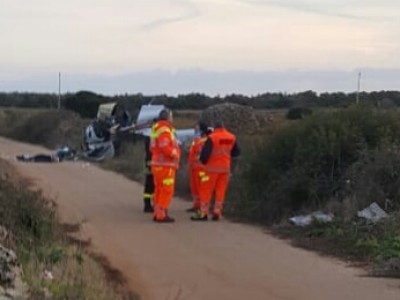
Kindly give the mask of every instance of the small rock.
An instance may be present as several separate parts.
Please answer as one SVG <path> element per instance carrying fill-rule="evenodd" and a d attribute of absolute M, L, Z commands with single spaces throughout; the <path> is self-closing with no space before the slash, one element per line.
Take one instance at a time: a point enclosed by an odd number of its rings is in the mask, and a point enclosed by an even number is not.
<path fill-rule="evenodd" d="M 0 300 L 10 299 L 15 300 L 25 299 L 24 295 L 25 295 L 27 290 L 26 285 L 22 280 L 21 275 L 22 273 L 18 263 L 17 258 L 14 252 L 0 245 L 0 283 L 4 284 L 8 288 L 0 288 Z"/>
<path fill-rule="evenodd" d="M 9 284 L 13 282 L 16 276 L 15 275 L 8 267 L 7 265 L 0 265 L 0 282 L 2 283 Z"/>
<path fill-rule="evenodd" d="M 0 246 L 0 262 L 4 262 L 10 264 L 16 265 L 17 261 L 17 257 L 15 253 L 11 250 L 8 249 L 1 245 Z"/>

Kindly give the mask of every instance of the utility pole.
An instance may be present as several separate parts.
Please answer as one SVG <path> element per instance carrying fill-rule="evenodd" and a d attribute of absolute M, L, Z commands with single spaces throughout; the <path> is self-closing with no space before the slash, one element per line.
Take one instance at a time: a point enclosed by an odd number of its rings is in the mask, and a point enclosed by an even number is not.
<path fill-rule="evenodd" d="M 61 74 L 59 71 L 59 76 L 58 80 L 59 78 L 58 93 L 58 105 L 57 107 L 59 111 L 61 107 Z"/>
<path fill-rule="evenodd" d="M 359 103 L 360 86 L 361 84 L 361 72 L 359 72 L 358 75 L 357 89 L 356 100 L 356 104 L 358 105 Z"/>

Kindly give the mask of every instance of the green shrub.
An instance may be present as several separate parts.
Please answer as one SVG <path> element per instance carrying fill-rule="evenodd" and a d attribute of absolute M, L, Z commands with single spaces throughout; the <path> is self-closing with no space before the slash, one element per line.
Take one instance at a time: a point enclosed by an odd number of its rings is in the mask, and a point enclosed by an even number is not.
<path fill-rule="evenodd" d="M 83 118 L 92 118 L 90 119 L 96 118 L 99 105 L 111 101 L 108 97 L 101 96 L 89 91 L 80 91 L 80 92 L 66 96 L 64 103 L 66 109 L 73 111 L 79 114 Z"/>
<path fill-rule="evenodd" d="M 310 108 L 304 107 L 296 107 L 289 109 L 286 115 L 286 118 L 290 120 L 295 120 L 304 118 L 304 117 L 312 114 L 312 110 Z"/>
<path fill-rule="evenodd" d="M 15 139 L 30 143 L 36 144 L 47 145 L 49 142 L 49 138 L 52 134 L 59 126 L 62 119 L 60 113 L 55 112 L 51 111 L 47 111 L 39 114 L 35 114 L 27 118 L 26 122 L 20 124 L 11 129 L 7 135 Z"/>
<path fill-rule="evenodd" d="M 40 245 L 54 238 L 55 232 L 55 216 L 53 203 L 45 200 L 39 192 L 34 192 L 28 191 L 17 185 L 11 184 L 8 180 L 0 179 L 0 225 L 8 228 L 12 228 L 15 237 L 20 244 L 29 248 L 33 245 Z"/>
<path fill-rule="evenodd" d="M 257 221 L 270 222 L 278 221 L 288 215 L 307 209 L 316 209 L 323 208 L 329 199 L 336 196 L 345 184 L 345 173 L 350 166 L 359 160 L 363 151 L 374 149 L 381 150 L 398 144 L 400 140 L 400 122 L 394 113 L 378 112 L 365 107 L 353 107 L 348 109 L 315 115 L 309 117 L 283 129 L 271 139 L 265 142 L 251 160 L 249 169 L 243 178 L 246 182 L 247 202 L 251 203 L 248 209 L 243 211 L 243 215 Z"/>
<path fill-rule="evenodd" d="M 248 213 L 256 210 L 259 204 L 258 199 L 250 197 L 249 185 L 246 180 L 252 160 L 257 152 L 261 143 L 270 137 L 269 136 L 261 135 L 239 135 L 237 137 L 238 144 L 241 151 L 240 157 L 235 161 L 233 161 L 234 166 L 227 193 L 226 205 L 224 210 L 227 215 L 237 220 L 249 219 L 255 221 Z"/>
<path fill-rule="evenodd" d="M 353 214 L 358 210 L 363 208 L 375 201 L 388 212 L 398 211 L 400 208 L 400 151 L 396 147 L 380 150 L 376 149 L 372 150 L 367 150 L 360 152 L 360 156 L 359 160 L 349 167 L 345 174 L 346 182 L 342 189 L 342 193 L 343 197 L 352 199 L 352 208 L 346 207 L 347 211 Z"/>
<path fill-rule="evenodd" d="M 63 110 L 59 111 L 53 110 L 34 110 L 12 109 L 3 110 L 0 119 L 0 125 L 4 125 L 0 127 L 0 135 L 24 142 L 42 145 L 50 148 L 59 147 L 66 144 L 78 150 L 82 142 L 83 131 L 88 122 L 83 120 L 76 114 Z"/>

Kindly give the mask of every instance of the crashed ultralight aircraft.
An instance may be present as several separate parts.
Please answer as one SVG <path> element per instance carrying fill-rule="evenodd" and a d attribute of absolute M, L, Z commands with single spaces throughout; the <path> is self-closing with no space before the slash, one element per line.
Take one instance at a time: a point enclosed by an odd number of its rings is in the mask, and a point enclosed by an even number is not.
<path fill-rule="evenodd" d="M 128 133 L 145 136 L 149 136 L 153 120 L 159 117 L 159 113 L 166 107 L 163 105 L 143 105 L 139 112 L 136 122 L 132 122 L 130 115 L 124 107 L 117 103 L 107 103 L 99 106 L 97 117 L 90 125 L 86 127 L 84 134 L 84 142 L 83 146 L 84 152 L 84 158 L 91 160 L 98 161 L 113 158 L 115 154 L 115 144 L 118 143 L 121 136 Z M 194 129 L 177 129 L 176 136 L 182 147 L 186 148 L 193 139 L 194 135 Z"/>

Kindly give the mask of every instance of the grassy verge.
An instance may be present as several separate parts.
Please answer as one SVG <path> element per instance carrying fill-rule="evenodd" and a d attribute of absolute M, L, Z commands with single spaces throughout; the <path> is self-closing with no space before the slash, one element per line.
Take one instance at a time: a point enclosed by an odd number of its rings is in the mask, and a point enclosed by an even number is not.
<path fill-rule="evenodd" d="M 398 187 L 400 183 L 400 125 L 397 113 L 379 111 L 363 107 L 354 108 L 343 110 L 329 111 L 297 121 L 278 131 L 268 139 L 260 142 L 245 143 L 244 154 L 232 182 L 227 210 L 230 215 L 237 220 L 267 225 L 277 236 L 290 239 L 295 245 L 369 266 L 373 275 L 400 277 L 400 191 Z M 314 223 L 304 229 L 288 224 L 285 220 L 299 214 L 306 214 L 317 210 L 321 210 L 335 214 L 334 222 L 326 224 Z M 382 220 L 375 224 L 366 222 L 357 217 L 357 212 L 371 204 L 376 201 L 389 214 L 389 218 Z"/>
<path fill-rule="evenodd" d="M 27 182 L 21 181 L 10 166 L 4 162 L 0 160 L 0 225 L 6 228 L 9 233 L 2 243 L 16 252 L 23 269 L 23 279 L 29 286 L 30 299 L 94 299 L 114 300 L 125 299 L 139 299 L 138 297 L 121 288 L 121 283 L 110 279 L 101 264 L 81 246 L 69 243 L 64 228 L 58 224 L 54 203 L 44 198 L 41 193 L 26 189 Z M 52 273 L 52 279 L 45 275 L 46 271 Z"/>
<path fill-rule="evenodd" d="M 377 224 L 369 223 L 362 220 L 347 221 L 339 220 L 326 224 L 315 222 L 306 228 L 300 227 L 294 227 L 288 224 L 277 225 L 272 227 L 272 233 L 278 237 L 291 240 L 293 245 L 310 250 L 316 251 L 322 254 L 337 257 L 350 262 L 366 267 L 372 275 L 376 276 L 400 278 L 400 225 L 399 212 L 390 216 L 388 219 Z"/>
<path fill-rule="evenodd" d="M 68 111 L 48 110 L 40 109 L 36 110 L 18 109 L 2 109 L 0 112 L 0 135 L 24 142 L 41 145 L 50 148 L 55 148 L 63 145 L 67 145 L 78 150 L 82 142 L 83 131 L 88 122 L 82 119 L 77 115 Z"/>

